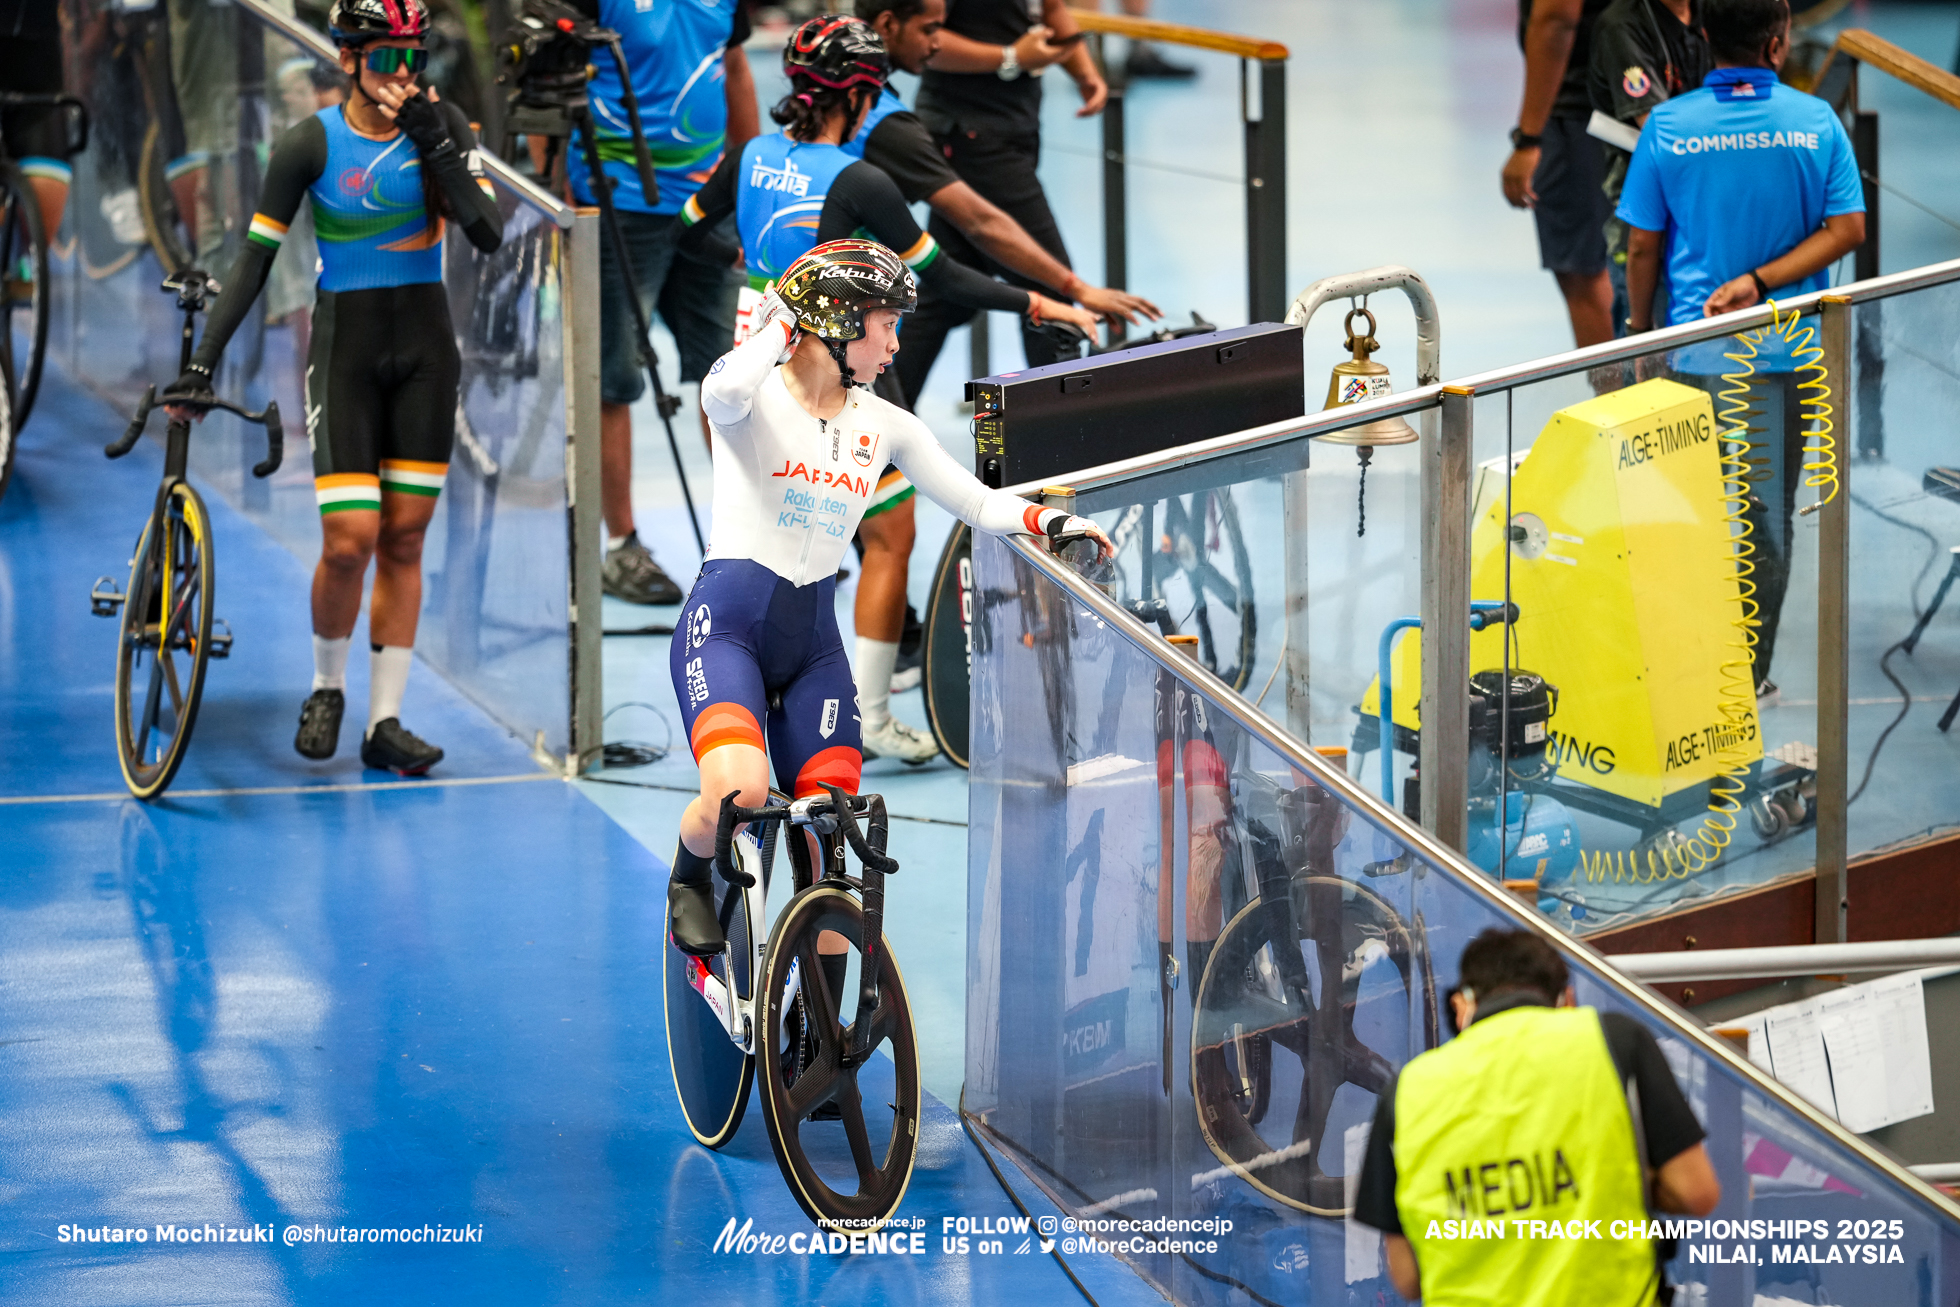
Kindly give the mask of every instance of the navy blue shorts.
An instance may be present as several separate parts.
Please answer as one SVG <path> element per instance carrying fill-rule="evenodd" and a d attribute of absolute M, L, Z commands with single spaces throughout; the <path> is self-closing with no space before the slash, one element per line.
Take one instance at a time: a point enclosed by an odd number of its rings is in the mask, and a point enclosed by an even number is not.
<path fill-rule="evenodd" d="M 821 793 L 824 782 L 856 794 L 861 774 L 861 729 L 854 680 L 835 617 L 833 577 L 799 588 L 760 564 L 746 560 L 707 561 L 687 598 L 671 647 L 671 673 L 695 760 L 720 745 L 740 743 L 766 749 L 775 766 L 778 788 L 798 798 Z"/>

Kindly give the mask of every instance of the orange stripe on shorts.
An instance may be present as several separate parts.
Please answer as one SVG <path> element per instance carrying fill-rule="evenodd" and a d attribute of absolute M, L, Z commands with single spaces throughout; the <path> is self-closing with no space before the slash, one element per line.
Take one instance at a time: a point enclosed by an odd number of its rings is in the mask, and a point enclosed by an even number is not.
<path fill-rule="evenodd" d="M 859 749 L 844 746 L 833 746 L 817 753 L 806 762 L 795 779 L 793 798 L 799 799 L 824 793 L 823 784 L 829 784 L 852 794 L 857 792 L 861 777 L 862 759 Z"/>
<path fill-rule="evenodd" d="M 764 737 L 755 717 L 742 705 L 732 702 L 717 702 L 709 705 L 698 715 L 691 732 L 690 746 L 697 761 L 712 749 L 729 744 L 747 744 L 759 749 L 765 748 Z"/>

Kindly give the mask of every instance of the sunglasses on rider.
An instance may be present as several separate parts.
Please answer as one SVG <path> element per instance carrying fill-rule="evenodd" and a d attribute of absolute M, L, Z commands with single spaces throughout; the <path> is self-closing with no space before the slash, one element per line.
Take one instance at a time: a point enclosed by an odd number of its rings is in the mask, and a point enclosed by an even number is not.
<path fill-rule="evenodd" d="M 366 55 L 366 68 L 382 75 L 391 75 L 403 69 L 411 73 L 420 73 L 427 65 L 429 56 L 426 49 L 393 47 L 379 47 L 368 51 Z"/>

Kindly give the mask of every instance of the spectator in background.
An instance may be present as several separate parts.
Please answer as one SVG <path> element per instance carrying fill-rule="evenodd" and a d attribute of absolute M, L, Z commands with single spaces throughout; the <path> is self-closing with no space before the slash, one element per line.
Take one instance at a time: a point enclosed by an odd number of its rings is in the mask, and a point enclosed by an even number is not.
<path fill-rule="evenodd" d="M 1547 940 L 1532 931 L 1486 929 L 1466 946 L 1459 964 L 1460 987 L 1449 996 L 1456 1037 L 1410 1061 L 1378 1100 L 1355 1198 L 1354 1219 L 1383 1232 L 1390 1279 L 1402 1297 L 1436 1303 L 1496 1303 L 1562 1307 L 1652 1303 L 1662 1279 L 1661 1249 L 1647 1239 L 1610 1237 L 1614 1221 L 1646 1221 L 1649 1209 L 1705 1217 L 1720 1201 L 1720 1186 L 1702 1141 L 1705 1136 L 1651 1031 L 1629 1016 L 1577 1007 L 1565 961 Z M 1533 1218 L 1563 1222 L 1579 1217 L 1608 1238 L 1436 1237 L 1441 1220 L 1496 1221 L 1527 1209 Z"/>
<path fill-rule="evenodd" d="M 1099 114 L 1107 98 L 1107 87 L 1081 39 L 1065 0 L 1038 0 L 1041 23 L 1030 15 L 1036 0 L 950 0 L 937 51 L 926 67 L 915 109 L 961 180 L 1009 216 L 1063 267 L 1069 263 L 1057 224 L 1037 176 L 1040 153 L 1041 71 L 1059 64 L 1076 83 L 1081 100 L 1078 117 Z M 948 331 L 974 317 L 970 307 L 928 292 L 905 326 L 905 346 L 895 364 L 908 406 L 915 404 Z M 934 212 L 927 229 L 948 255 L 1030 291 L 1041 289 L 1033 279 L 1006 268 L 980 250 L 944 214 Z M 1030 325 L 1021 332 L 1029 367 L 1056 361 L 1061 356 L 1054 340 Z"/>
<path fill-rule="evenodd" d="M 676 340 L 682 382 L 699 382 L 733 338 L 739 280 L 732 269 L 675 257 L 679 210 L 710 175 L 724 151 L 737 151 L 758 131 L 754 82 L 742 46 L 751 31 L 742 0 L 571 0 L 577 9 L 619 34 L 656 173 L 658 195 L 644 195 L 628 138 L 619 75 L 611 59 L 599 58 L 589 92 L 602 155 L 637 284 L 629 289 L 610 242 L 600 242 L 602 511 L 609 539 L 602 575 L 604 593 L 638 604 L 679 604 L 684 594 L 638 539 L 632 503 L 632 431 L 630 407 L 646 390 L 627 293 L 636 293 L 650 318 L 656 310 Z M 582 150 L 573 149 L 567 159 L 573 194 L 581 205 L 595 202 Z"/>
<path fill-rule="evenodd" d="M 1671 290 L 1669 320 L 1676 325 L 1753 306 L 1777 294 L 1796 295 L 1827 287 L 1829 266 L 1862 244 L 1866 233 L 1862 188 L 1850 141 L 1834 110 L 1823 101 L 1779 83 L 1778 73 L 1789 47 L 1790 10 L 1785 0 L 1704 0 L 1704 27 L 1716 65 L 1701 88 L 1656 106 L 1649 115 L 1629 168 L 1617 215 L 1629 225 L 1629 333 L 1648 331 L 1664 257 Z M 1767 434 L 1767 451 L 1757 450 L 1748 505 L 1759 621 L 1753 659 L 1759 700 L 1775 694 L 1770 670 L 1789 569 L 1796 490 L 1802 469 L 1803 425 L 1793 361 L 1784 337 L 1773 333 L 1754 362 L 1751 401 L 1753 429 Z M 1714 394 L 1719 427 L 1727 407 L 1720 398 L 1734 345 L 1725 339 L 1678 351 L 1671 364 L 1684 380 Z"/>
<path fill-rule="evenodd" d="M 1136 40 L 1130 42 L 1124 68 L 1125 78 L 1129 80 L 1148 79 L 1188 79 L 1195 76 L 1197 70 L 1192 66 L 1173 62 L 1163 57 L 1151 42 Z M 1150 0 L 1121 0 L 1121 13 L 1133 18 L 1146 19 L 1149 15 Z"/>
<path fill-rule="evenodd" d="M 1602 146 L 1586 133 L 1592 106 L 1587 88 L 1591 27 L 1609 0 L 1521 0 L 1519 33 L 1527 70 L 1518 124 L 1511 132 L 1512 152 L 1500 173 L 1504 196 L 1513 207 L 1533 209 L 1543 267 L 1553 273 L 1567 305 L 1577 345 L 1583 347 L 1613 338 L 1612 291 L 1602 229 L 1611 212 L 1601 188 L 1606 175 Z"/>
<path fill-rule="evenodd" d="M 842 147 L 888 174 L 909 204 L 923 202 L 994 260 L 1063 299 L 1074 299 L 1091 312 L 1135 323 L 1137 314 L 1161 317 L 1155 306 L 1141 297 L 1089 285 L 1031 236 L 1013 217 L 986 199 L 960 177 L 923 124 L 888 84 L 855 137 Z M 909 558 L 915 538 L 914 501 L 907 497 L 868 509 L 857 534 L 861 566 L 858 594 L 857 634 L 860 640 L 897 641 L 892 694 L 919 684 L 923 629 L 905 598 Z M 917 75 L 937 52 L 946 13 L 946 0 L 856 0 L 855 12 L 880 35 L 894 67 Z M 878 728 L 870 713 L 886 699 L 874 686 L 860 685 L 860 707 L 866 710 L 865 732 L 868 738 Z M 896 402 L 906 402 L 895 376 L 889 371 L 878 378 L 879 393 Z"/>
<path fill-rule="evenodd" d="M 1589 90 L 1593 109 L 1637 134 L 1656 105 L 1698 87 L 1714 64 L 1702 26 L 1700 0 L 1613 0 L 1595 23 L 1591 39 Z M 1616 335 L 1622 333 L 1629 310 L 1626 282 L 1627 226 L 1616 214 L 1608 218 L 1604 234 L 1614 295 L 1613 320 Z M 1610 205 L 1618 206 L 1632 152 L 1608 141 L 1605 192 Z M 1664 275 L 1657 286 L 1653 309 L 1655 318 L 1666 317 L 1667 286 Z"/>

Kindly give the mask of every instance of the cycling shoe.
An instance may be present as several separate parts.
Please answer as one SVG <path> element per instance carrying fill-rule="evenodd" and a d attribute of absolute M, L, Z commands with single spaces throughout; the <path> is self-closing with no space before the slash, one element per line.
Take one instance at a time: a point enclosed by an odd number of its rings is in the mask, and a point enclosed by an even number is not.
<path fill-rule="evenodd" d="M 690 883 L 669 879 L 669 932 L 675 946 L 683 952 L 700 957 L 719 956 L 725 949 L 725 939 L 718 917 L 711 883 Z"/>

